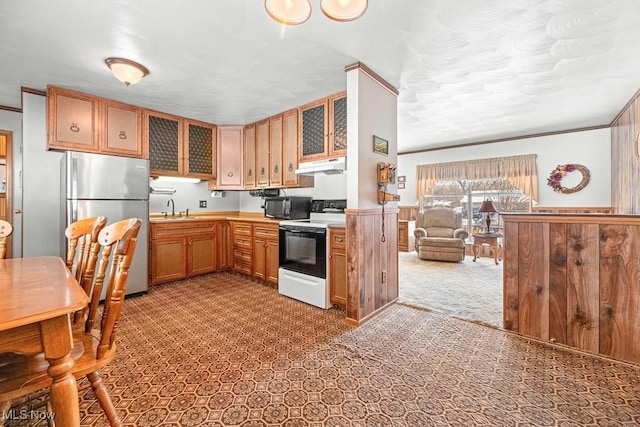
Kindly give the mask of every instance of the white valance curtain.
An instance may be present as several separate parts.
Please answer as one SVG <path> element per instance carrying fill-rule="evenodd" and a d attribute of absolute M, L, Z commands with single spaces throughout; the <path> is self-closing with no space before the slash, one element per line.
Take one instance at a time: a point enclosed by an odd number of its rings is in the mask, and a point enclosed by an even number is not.
<path fill-rule="evenodd" d="M 538 183 L 536 159 L 536 154 L 483 159 L 475 160 L 421 165 L 417 167 L 417 198 L 419 199 L 428 193 L 438 181 L 449 181 L 470 180 L 503 178 L 509 181 L 534 201 L 538 202 Z"/>

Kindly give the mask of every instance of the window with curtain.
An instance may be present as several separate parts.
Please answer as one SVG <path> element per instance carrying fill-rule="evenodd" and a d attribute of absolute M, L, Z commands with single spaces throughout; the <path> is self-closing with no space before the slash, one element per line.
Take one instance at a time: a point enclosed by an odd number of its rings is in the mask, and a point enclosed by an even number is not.
<path fill-rule="evenodd" d="M 507 180 L 502 178 L 492 179 L 465 181 L 438 181 L 420 200 L 421 210 L 427 210 L 433 207 L 450 207 L 462 213 L 463 221 L 463 226 L 471 236 L 474 233 L 483 231 L 485 215 L 491 215 L 492 220 L 491 227 L 491 232 L 503 234 L 503 224 L 501 213 L 506 212 L 530 212 L 531 199 Z M 491 200 L 494 206 L 498 212 L 492 214 L 480 213 L 479 209 L 484 200 Z"/>
<path fill-rule="evenodd" d="M 536 154 L 483 159 L 467 161 L 440 163 L 417 166 L 417 199 L 419 200 L 431 190 L 439 181 L 467 181 L 497 179 L 505 179 L 527 196 L 535 203 L 538 199 L 538 183 L 536 159 Z"/>

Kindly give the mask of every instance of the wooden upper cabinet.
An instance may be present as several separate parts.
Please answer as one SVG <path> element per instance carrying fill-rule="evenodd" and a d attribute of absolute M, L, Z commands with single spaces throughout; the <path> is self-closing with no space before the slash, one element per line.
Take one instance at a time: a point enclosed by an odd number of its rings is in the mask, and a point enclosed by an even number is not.
<path fill-rule="evenodd" d="M 144 114 L 145 134 L 148 141 L 151 176 L 163 175 L 192 177 L 207 180 L 214 180 L 216 175 L 216 126 L 212 124 L 191 120 L 168 114 L 146 110 Z"/>
<path fill-rule="evenodd" d="M 335 157 L 346 156 L 347 152 L 347 101 L 346 92 L 342 92 L 328 98 L 329 114 L 328 113 L 329 120 L 328 124 L 329 132 L 328 156 L 331 158 Z"/>
<path fill-rule="evenodd" d="M 244 188 L 249 189 L 254 189 L 256 186 L 256 128 L 255 124 L 251 124 L 244 127 Z"/>
<path fill-rule="evenodd" d="M 282 114 L 283 118 L 283 137 L 282 142 L 284 175 L 283 182 L 283 187 L 312 187 L 315 180 L 313 176 L 295 174 L 298 167 L 298 154 L 299 146 L 298 123 L 298 109 L 293 109 Z"/>
<path fill-rule="evenodd" d="M 149 151 L 150 169 L 151 175 L 162 175 L 179 176 L 184 174 L 184 147 L 182 141 L 183 127 L 182 129 L 180 117 L 153 111 L 145 111 L 145 133 L 148 141 Z"/>
<path fill-rule="evenodd" d="M 145 158 L 146 154 L 144 149 L 142 133 L 142 110 L 138 107 L 109 100 L 103 102 L 103 132 L 101 144 L 101 152 L 106 153 L 124 155 L 122 156 Z"/>
<path fill-rule="evenodd" d="M 299 150 L 299 161 L 301 162 L 314 160 L 328 157 L 328 108 L 327 99 L 325 98 L 302 106 L 299 110 L 299 119 L 300 123 L 299 128 L 299 139 L 300 145 Z"/>
<path fill-rule="evenodd" d="M 47 106 L 48 128 L 48 148 L 52 149 L 75 150 L 80 151 L 99 152 L 99 142 L 98 129 L 100 106 L 100 99 L 89 95 L 56 87 L 50 86 L 47 89 L 48 102 Z"/>
<path fill-rule="evenodd" d="M 270 171 L 269 182 L 269 187 L 281 187 L 283 184 L 283 114 L 279 114 L 269 119 L 269 127 L 270 131 L 269 144 Z"/>
<path fill-rule="evenodd" d="M 298 186 L 298 176 L 295 172 L 298 167 L 298 113 L 297 108 L 283 113 L 283 155 L 284 177 L 284 186 Z"/>
<path fill-rule="evenodd" d="M 345 156 L 347 151 L 347 104 L 346 91 L 318 100 L 300 107 L 299 128 L 299 161 L 303 162 L 335 157 Z"/>
<path fill-rule="evenodd" d="M 218 158 L 218 173 L 215 188 L 222 189 L 242 189 L 243 181 L 243 151 L 244 146 L 243 135 L 243 126 L 218 126 L 217 134 Z"/>
<path fill-rule="evenodd" d="M 48 148 L 98 153 L 140 158 L 147 158 L 147 153 L 143 138 L 142 111 L 139 107 L 60 88 L 53 86 L 48 86 Z"/>
<path fill-rule="evenodd" d="M 184 126 L 183 134 L 185 139 L 183 143 L 185 156 L 184 163 L 185 176 L 204 179 L 205 180 L 212 180 L 216 178 L 216 126 L 211 124 L 196 121 L 183 118 Z"/>
<path fill-rule="evenodd" d="M 268 187 L 270 183 L 269 168 L 269 118 L 256 123 L 256 187 Z"/>

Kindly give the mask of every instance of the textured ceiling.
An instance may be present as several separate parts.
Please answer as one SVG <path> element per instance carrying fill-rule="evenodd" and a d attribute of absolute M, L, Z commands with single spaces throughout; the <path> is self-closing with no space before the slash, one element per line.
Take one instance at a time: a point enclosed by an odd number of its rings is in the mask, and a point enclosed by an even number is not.
<path fill-rule="evenodd" d="M 608 124 L 640 87 L 640 0 L 371 0 L 365 16 L 351 23 L 333 23 L 321 13 L 318 0 L 314 0 L 311 20 L 297 27 L 284 27 L 268 18 L 261 0 L 55 0 L 3 0 L 0 4 L 0 105 L 20 108 L 20 86 L 43 90 L 52 84 L 216 124 L 245 124 L 346 89 L 345 66 L 360 60 L 399 89 L 398 148 L 400 152 L 471 142 Z M 141 62 L 152 72 L 140 84 L 126 88 L 111 75 L 103 59 L 117 55 Z"/>

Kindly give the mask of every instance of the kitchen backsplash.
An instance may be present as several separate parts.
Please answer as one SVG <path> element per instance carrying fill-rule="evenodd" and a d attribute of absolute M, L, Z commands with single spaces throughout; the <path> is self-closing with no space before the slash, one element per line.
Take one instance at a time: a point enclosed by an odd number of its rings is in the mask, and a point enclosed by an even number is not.
<path fill-rule="evenodd" d="M 262 206 L 263 200 L 259 197 L 251 197 L 248 191 L 222 191 L 222 197 L 212 197 L 211 192 L 207 188 L 207 182 L 194 183 L 167 182 L 157 183 L 152 181 L 150 186 L 154 188 L 173 188 L 177 191 L 173 194 L 150 194 L 149 201 L 149 212 L 153 214 L 170 211 L 171 207 L 166 206 L 170 199 L 174 200 L 176 213 L 189 209 L 190 213 L 224 211 L 263 212 Z M 342 174 L 330 175 L 315 175 L 315 187 L 309 188 L 281 189 L 281 195 L 298 196 L 309 196 L 315 199 L 346 199 L 347 187 L 347 172 Z M 200 201 L 206 201 L 207 208 L 199 208 Z"/>
<path fill-rule="evenodd" d="M 156 183 L 152 181 L 151 188 L 173 188 L 177 191 L 173 194 L 149 194 L 149 213 L 154 214 L 168 211 L 170 214 L 171 208 L 166 206 L 170 198 L 174 200 L 176 214 L 189 208 L 189 213 L 221 211 L 237 211 L 239 203 L 239 192 L 235 191 L 227 191 L 223 192 L 223 197 L 219 198 L 212 198 L 206 181 L 198 183 L 164 182 Z M 205 201 L 207 206 L 204 209 L 199 207 L 200 201 Z"/>

